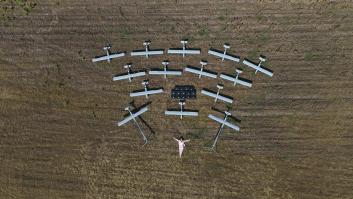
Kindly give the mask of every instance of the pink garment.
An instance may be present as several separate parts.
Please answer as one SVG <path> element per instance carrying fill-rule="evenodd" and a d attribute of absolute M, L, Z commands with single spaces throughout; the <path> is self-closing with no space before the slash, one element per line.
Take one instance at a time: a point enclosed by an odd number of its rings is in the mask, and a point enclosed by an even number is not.
<path fill-rule="evenodd" d="M 179 140 L 173 137 L 173 139 L 177 141 L 179 146 L 179 155 L 181 159 L 181 157 L 185 146 L 185 142 L 189 142 L 191 140 Z"/>

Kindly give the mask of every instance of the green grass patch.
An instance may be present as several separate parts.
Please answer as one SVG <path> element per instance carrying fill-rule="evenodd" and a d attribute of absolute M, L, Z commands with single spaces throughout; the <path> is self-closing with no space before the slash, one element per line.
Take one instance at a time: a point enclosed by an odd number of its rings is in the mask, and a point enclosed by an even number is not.
<path fill-rule="evenodd" d="M 224 171 L 224 165 L 222 163 L 218 162 L 210 161 L 206 161 L 208 162 L 205 162 L 202 168 L 202 170 L 203 174 L 209 177 L 215 177 L 221 175 Z"/>
<path fill-rule="evenodd" d="M 189 139 L 201 139 L 203 135 L 204 129 L 200 129 L 202 130 L 193 130 L 192 132 L 188 132 L 186 135 L 186 138 Z"/>
<path fill-rule="evenodd" d="M 260 53 L 258 49 L 254 49 L 248 53 L 247 58 L 251 60 L 255 60 L 258 59 Z"/>
<path fill-rule="evenodd" d="M 190 41 L 193 41 L 194 40 L 194 36 L 191 34 L 186 34 L 188 35 L 184 35 L 182 38 L 182 39 L 186 39 Z"/>
<path fill-rule="evenodd" d="M 256 18 L 259 22 L 260 21 L 264 18 L 263 16 L 258 14 L 257 16 L 256 14 Z"/>
<path fill-rule="evenodd" d="M 267 33 L 261 33 L 258 37 L 257 39 L 260 44 L 265 44 L 269 42 L 270 40 L 271 39 L 269 34 Z"/>
<path fill-rule="evenodd" d="M 123 27 L 119 29 L 120 38 L 124 40 L 128 39 L 132 39 L 131 38 L 132 33 L 130 29 L 125 27 Z"/>
<path fill-rule="evenodd" d="M 304 60 L 306 61 L 310 61 L 314 59 L 315 55 L 311 52 L 305 52 L 304 55 Z"/>
<path fill-rule="evenodd" d="M 218 17 L 219 20 L 224 21 L 226 19 L 225 16 L 222 16 Z"/>
<path fill-rule="evenodd" d="M 200 28 L 197 32 L 197 36 L 202 38 L 206 38 L 208 37 L 210 32 L 207 26 L 204 26 L 200 27 Z"/>
<path fill-rule="evenodd" d="M 37 3 L 26 0 L 0 0 L 0 20 L 3 21 L 7 21 L 15 19 L 15 15 L 20 13 L 17 12 L 20 11 L 25 12 L 23 13 L 27 15 L 36 7 Z"/>
<path fill-rule="evenodd" d="M 170 27 L 170 31 L 171 33 L 175 33 L 176 31 L 175 25 L 173 23 Z"/>
<path fill-rule="evenodd" d="M 220 31 L 222 32 L 226 31 L 228 27 L 228 25 L 227 24 L 223 24 L 222 26 L 221 24 Z"/>

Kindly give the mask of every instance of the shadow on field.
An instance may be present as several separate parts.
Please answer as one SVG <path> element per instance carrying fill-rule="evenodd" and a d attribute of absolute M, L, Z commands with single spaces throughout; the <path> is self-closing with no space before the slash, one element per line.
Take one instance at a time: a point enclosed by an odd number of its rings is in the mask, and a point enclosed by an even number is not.
<path fill-rule="evenodd" d="M 235 121 L 236 122 L 241 123 L 241 120 L 232 115 L 231 115 L 227 117 Z M 212 107 L 211 109 L 224 115 L 224 111 L 221 110 L 215 107 Z M 229 107 L 227 111 L 230 111 Z"/>
<path fill-rule="evenodd" d="M 254 63 L 256 62 L 249 60 L 251 59 L 245 58 L 243 59 L 257 66 L 258 64 L 259 63 Z M 262 65 L 260 67 L 272 73 L 274 72 L 274 71 Z M 264 55 L 260 55 L 262 57 L 266 57 Z"/>
<path fill-rule="evenodd" d="M 155 135 L 156 133 L 146 121 L 140 116 L 138 116 L 138 117 L 143 124 L 148 128 L 151 133 L 151 134 Z M 130 102 L 130 104 L 134 109 L 139 110 L 151 104 L 152 102 L 150 101 L 146 103 L 139 107 L 136 106 L 134 101 Z"/>

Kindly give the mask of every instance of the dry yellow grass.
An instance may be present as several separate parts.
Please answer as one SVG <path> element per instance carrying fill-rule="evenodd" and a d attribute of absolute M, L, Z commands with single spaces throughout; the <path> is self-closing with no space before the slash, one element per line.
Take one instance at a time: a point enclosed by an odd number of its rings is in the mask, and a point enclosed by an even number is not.
<path fill-rule="evenodd" d="M 342 198 L 347 199 L 353 197 L 352 122 L 353 76 L 351 62 L 352 58 L 353 4 L 349 1 L 297 1 L 285 2 L 224 0 L 220 1 L 111 1 L 82 0 L 76 1 L 56 1 L 47 0 L 39 2 L 28 16 L 19 16 L 1 25 L 0 34 L 0 198 L 224 198 Z M 162 115 L 165 108 L 176 108 L 177 104 L 171 101 L 168 94 L 151 97 L 151 110 L 142 116 L 155 132 L 150 143 L 142 148 L 139 134 L 131 124 L 118 128 L 114 123 L 125 115 L 123 109 L 129 101 L 128 92 L 141 88 L 141 77 L 127 86 L 122 82 L 112 82 L 110 77 L 123 71 L 122 66 L 128 62 L 133 62 L 136 69 L 160 67 L 162 60 L 169 58 L 171 68 L 181 68 L 188 64 L 197 66 L 200 59 L 205 58 L 209 61 L 209 68 L 218 72 L 234 73 L 234 64 L 227 62 L 221 67 L 219 60 L 208 56 L 206 52 L 209 47 L 222 48 L 224 41 L 231 44 L 230 52 L 245 57 L 256 59 L 260 53 L 268 57 L 268 65 L 275 73 L 273 79 L 260 74 L 254 75 L 252 70 L 246 67 L 242 76 L 253 81 L 254 88 L 231 87 L 226 81 L 224 92 L 234 97 L 238 102 L 233 106 L 235 115 L 241 119 L 241 133 L 235 133 L 226 128 L 218 145 L 218 153 L 211 153 L 204 149 L 216 132 L 218 125 L 206 118 L 213 101 L 199 94 L 197 100 L 187 101 L 187 108 L 200 110 L 200 117 L 180 120 Z M 141 42 L 146 39 L 152 40 L 151 48 L 179 47 L 179 40 L 187 36 L 191 42 L 189 46 L 202 48 L 202 56 L 182 58 L 174 56 L 164 56 L 148 59 L 127 57 L 108 63 L 91 64 L 91 58 L 102 53 L 101 46 L 111 43 L 114 50 L 132 50 L 142 48 Z M 168 91 L 177 84 L 193 84 L 197 89 L 214 87 L 218 81 L 199 80 L 191 74 L 186 74 L 181 78 L 171 78 L 167 82 L 158 77 L 149 77 L 151 87 L 162 86 Z M 181 135 L 194 138 L 189 144 L 182 159 L 178 159 L 176 143 L 170 137 Z M 143 98 L 134 100 L 137 106 L 148 102 Z M 225 105 L 218 103 L 217 108 L 225 109 Z"/>

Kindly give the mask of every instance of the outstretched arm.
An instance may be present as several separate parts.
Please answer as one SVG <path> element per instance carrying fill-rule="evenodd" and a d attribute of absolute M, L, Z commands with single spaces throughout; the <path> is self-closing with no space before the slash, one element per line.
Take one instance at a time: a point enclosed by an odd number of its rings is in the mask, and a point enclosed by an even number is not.
<path fill-rule="evenodd" d="M 179 140 L 173 137 L 173 139 L 177 141 L 178 143 Z"/>
<path fill-rule="evenodd" d="M 185 140 L 182 142 L 189 142 L 191 140 Z"/>

